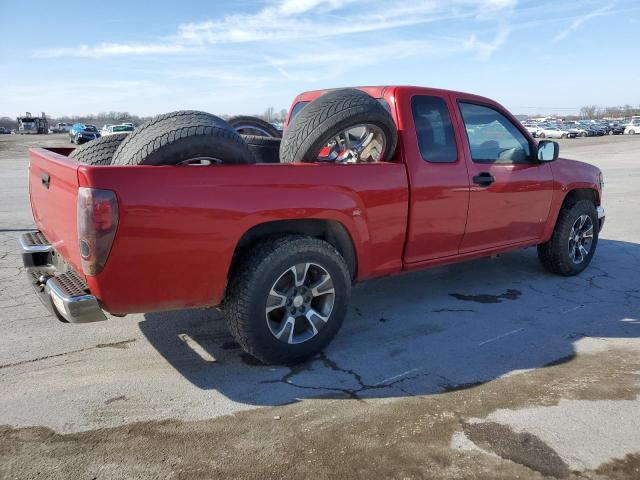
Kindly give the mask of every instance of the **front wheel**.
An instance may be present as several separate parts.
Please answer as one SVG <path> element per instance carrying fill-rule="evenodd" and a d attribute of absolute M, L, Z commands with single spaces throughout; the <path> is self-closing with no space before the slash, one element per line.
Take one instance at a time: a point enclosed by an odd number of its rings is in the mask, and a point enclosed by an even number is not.
<path fill-rule="evenodd" d="M 595 205 L 591 201 L 581 200 L 572 206 L 563 208 L 560 212 L 551 238 L 548 242 L 538 245 L 538 256 L 544 268 L 553 273 L 565 276 L 571 276 L 580 273 L 589 265 L 596 249 L 599 231 L 599 221 Z"/>
<path fill-rule="evenodd" d="M 342 256 L 331 244 L 315 238 L 295 235 L 288 235 L 271 239 L 261 243 L 250 251 L 245 259 L 234 269 L 225 301 L 225 314 L 227 325 L 232 335 L 245 351 L 264 363 L 271 364 L 292 364 L 300 362 L 320 352 L 332 339 L 340 328 L 346 314 L 350 293 L 351 283 L 348 268 Z"/>
<path fill-rule="evenodd" d="M 540 132 L 538 135 L 539 138 L 543 138 L 543 139 L 545 138 L 545 134 L 544 132 Z"/>

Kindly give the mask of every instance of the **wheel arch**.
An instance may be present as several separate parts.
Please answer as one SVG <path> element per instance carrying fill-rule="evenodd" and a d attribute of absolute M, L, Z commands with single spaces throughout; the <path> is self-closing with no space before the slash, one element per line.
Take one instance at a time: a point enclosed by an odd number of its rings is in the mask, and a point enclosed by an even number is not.
<path fill-rule="evenodd" d="M 569 188 L 564 195 L 561 202 L 559 200 L 555 200 L 553 204 L 556 207 L 552 207 L 550 213 L 548 221 L 542 237 L 542 243 L 546 242 L 551 238 L 561 210 L 571 206 L 582 200 L 589 200 L 593 202 L 595 206 L 600 206 L 600 195 L 595 186 L 582 184 L 583 185 L 576 185 L 572 188 Z"/>
<path fill-rule="evenodd" d="M 589 200 L 593 202 L 595 206 L 600 206 L 600 199 L 599 194 L 597 190 L 593 188 L 581 188 L 574 188 L 568 191 L 565 195 L 562 203 L 560 208 L 570 207 L 576 203 L 581 200 Z"/>
<path fill-rule="evenodd" d="M 228 276 L 230 277 L 246 252 L 259 241 L 272 236 L 291 234 L 305 235 L 324 240 L 334 246 L 343 257 L 348 267 L 351 278 L 355 279 L 358 267 L 358 260 L 355 245 L 346 227 L 340 221 L 327 219 L 294 219 L 290 220 L 275 220 L 262 223 L 253 226 L 243 234 L 237 243 L 233 254 Z"/>

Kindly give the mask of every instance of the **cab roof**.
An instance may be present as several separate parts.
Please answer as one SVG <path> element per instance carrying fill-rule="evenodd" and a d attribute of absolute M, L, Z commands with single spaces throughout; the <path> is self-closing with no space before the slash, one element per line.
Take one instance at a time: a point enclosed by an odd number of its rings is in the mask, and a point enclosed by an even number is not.
<path fill-rule="evenodd" d="M 327 92 L 341 88 L 354 88 L 364 91 L 375 98 L 384 98 L 387 93 L 393 93 L 399 90 L 410 90 L 421 91 L 422 93 L 443 94 L 448 94 L 461 95 L 469 97 L 474 97 L 488 101 L 490 101 L 490 99 L 469 93 L 437 88 L 408 85 L 380 85 L 378 86 L 359 86 L 330 88 L 318 90 L 314 90 L 301 93 L 296 97 L 295 102 L 306 101 L 311 101 Z"/>

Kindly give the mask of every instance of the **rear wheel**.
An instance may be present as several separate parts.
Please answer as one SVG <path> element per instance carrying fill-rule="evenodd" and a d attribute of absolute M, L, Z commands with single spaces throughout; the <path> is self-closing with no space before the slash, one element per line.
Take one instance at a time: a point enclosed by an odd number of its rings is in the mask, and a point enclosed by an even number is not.
<path fill-rule="evenodd" d="M 588 266 L 595 252 L 597 244 L 599 231 L 599 222 L 595 205 L 590 200 L 581 200 L 572 206 L 563 208 L 560 212 L 551 238 L 548 242 L 538 245 L 538 256 L 543 266 L 550 272 L 565 276 L 570 276 L 578 274 Z"/>
<path fill-rule="evenodd" d="M 635 135 L 635 130 L 631 129 L 630 131 L 629 129 L 629 134 L 631 135 Z"/>
<path fill-rule="evenodd" d="M 291 235 L 269 239 L 253 249 L 232 275 L 225 301 L 225 316 L 228 327 L 235 340 L 250 354 L 265 363 L 290 364 L 302 361 L 318 353 L 328 344 L 338 331 L 346 314 L 351 285 L 349 273 L 345 261 L 336 249 L 329 243 L 312 237 Z"/>

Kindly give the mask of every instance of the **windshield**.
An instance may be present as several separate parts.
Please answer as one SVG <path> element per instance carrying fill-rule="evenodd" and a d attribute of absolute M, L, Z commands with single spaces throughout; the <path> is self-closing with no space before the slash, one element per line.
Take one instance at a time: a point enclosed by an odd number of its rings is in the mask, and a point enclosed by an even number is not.
<path fill-rule="evenodd" d="M 95 126 L 91 125 L 86 125 L 84 129 L 85 131 L 90 132 L 97 132 L 97 128 Z"/>
<path fill-rule="evenodd" d="M 121 125 L 119 126 L 114 126 L 113 128 L 113 132 L 128 132 L 133 131 L 133 127 L 131 126 L 125 125 Z"/>

